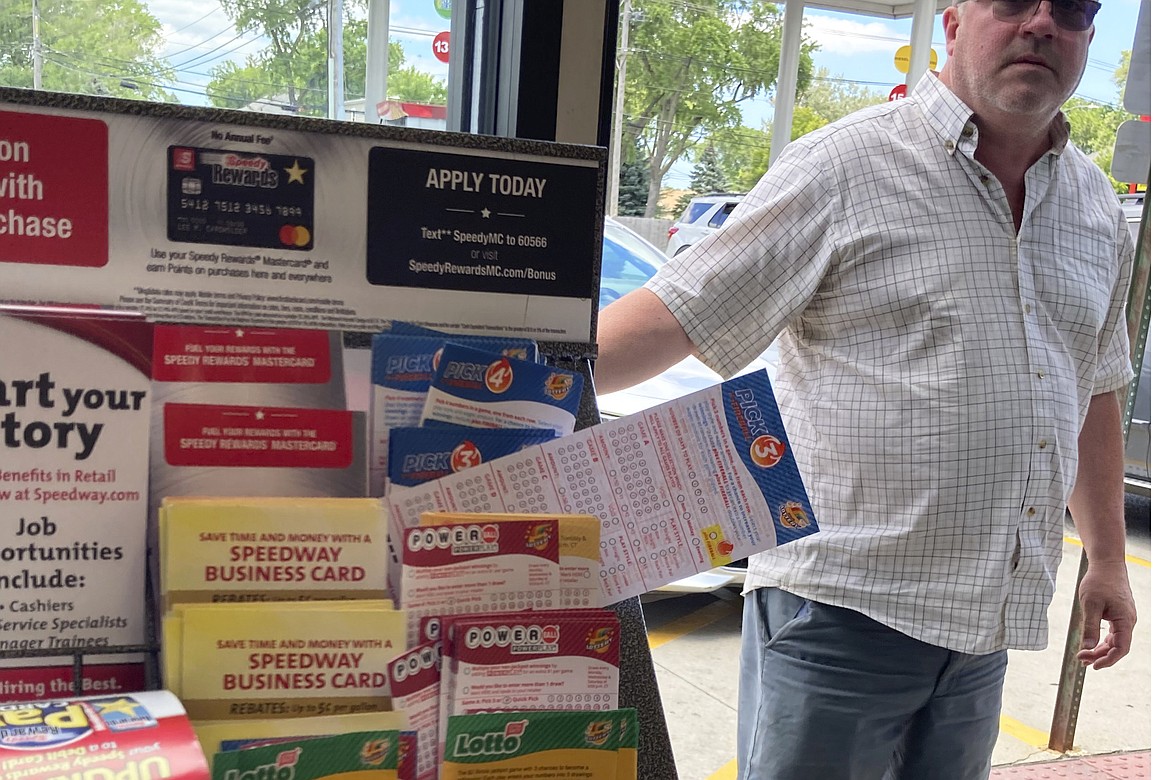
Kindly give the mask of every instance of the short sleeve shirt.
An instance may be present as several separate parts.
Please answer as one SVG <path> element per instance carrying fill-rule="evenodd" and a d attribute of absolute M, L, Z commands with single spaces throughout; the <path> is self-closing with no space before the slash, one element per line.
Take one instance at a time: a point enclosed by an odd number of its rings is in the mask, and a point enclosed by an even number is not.
<path fill-rule="evenodd" d="M 734 375 L 777 338 L 781 363 L 774 391 L 821 532 L 752 557 L 745 589 L 775 584 L 807 598 L 854 609 L 921 641 L 967 653 L 1043 648 L 1047 641 L 1047 612 L 1062 551 L 1063 518 L 1077 473 L 1078 436 L 1091 396 L 1125 386 L 1132 377 L 1124 311 L 1134 248 L 1117 198 L 1100 170 L 1070 143 L 1062 115 L 1052 125 L 1050 150 L 1028 169 L 1021 227 L 1016 230 L 1005 191 L 974 155 L 980 137 L 969 108 L 929 73 L 906 99 L 866 109 L 790 144 L 720 231 L 674 259 L 647 283 L 679 320 L 705 363 L 724 376 Z"/>

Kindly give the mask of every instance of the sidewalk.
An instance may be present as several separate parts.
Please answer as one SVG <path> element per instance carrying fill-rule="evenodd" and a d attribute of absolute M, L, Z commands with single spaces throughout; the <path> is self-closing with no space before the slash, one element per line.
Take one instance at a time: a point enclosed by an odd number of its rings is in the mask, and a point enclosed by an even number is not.
<path fill-rule="evenodd" d="M 1068 758 L 1011 766 L 993 768 L 990 780 L 1054 780 L 1058 778 L 1096 778 L 1100 780 L 1133 780 L 1151 778 L 1151 750 Z"/>

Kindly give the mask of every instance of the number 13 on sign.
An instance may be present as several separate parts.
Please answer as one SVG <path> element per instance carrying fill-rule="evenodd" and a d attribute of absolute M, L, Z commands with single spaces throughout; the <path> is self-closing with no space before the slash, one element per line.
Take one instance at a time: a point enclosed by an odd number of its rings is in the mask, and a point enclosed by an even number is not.
<path fill-rule="evenodd" d="M 448 63 L 450 54 L 450 31 L 442 31 L 435 36 L 432 42 L 432 50 L 437 59 L 444 63 Z"/>

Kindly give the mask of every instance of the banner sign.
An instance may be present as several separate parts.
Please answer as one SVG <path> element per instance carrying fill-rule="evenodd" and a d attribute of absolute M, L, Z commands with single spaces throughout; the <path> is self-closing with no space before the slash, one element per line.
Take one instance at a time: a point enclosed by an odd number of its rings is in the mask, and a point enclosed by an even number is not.
<path fill-rule="evenodd" d="M 88 304 L 140 312 L 159 322 L 379 332 L 397 318 L 448 331 L 591 342 L 600 254 L 604 176 L 602 148 L 104 99 L 0 88 L 0 302 Z"/>

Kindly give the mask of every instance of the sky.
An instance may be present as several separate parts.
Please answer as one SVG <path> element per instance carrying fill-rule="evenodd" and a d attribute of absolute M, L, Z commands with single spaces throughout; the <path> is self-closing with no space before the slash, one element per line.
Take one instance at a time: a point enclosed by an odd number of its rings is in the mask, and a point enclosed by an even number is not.
<path fill-rule="evenodd" d="M 174 92 L 183 103 L 207 105 L 203 90 L 211 66 L 226 59 L 242 63 L 247 55 L 262 50 L 265 40 L 254 33 L 238 34 L 217 2 L 193 3 L 188 0 L 146 0 L 146 6 L 161 21 L 166 44 L 161 53 L 177 70 Z M 805 8 L 805 34 L 820 46 L 813 56 L 815 68 L 827 68 L 833 78 L 847 79 L 885 94 L 906 77 L 894 67 L 894 52 L 910 41 L 911 19 L 893 20 Z M 1115 105 L 1119 97 L 1112 79 L 1123 51 L 1132 48 L 1140 0 L 1105 0 L 1096 20 L 1096 33 L 1090 49 L 1087 68 L 1076 95 L 1097 102 Z M 390 15 L 391 37 L 403 45 L 407 65 L 446 79 L 446 66 L 431 53 L 432 38 L 451 24 L 437 10 L 443 0 L 392 0 Z M 772 103 L 761 99 L 744 108 L 745 123 L 758 128 L 774 114 Z M 940 14 L 932 38 L 940 67 L 946 60 Z M 680 166 L 663 181 L 668 186 L 687 186 L 690 166 Z"/>

